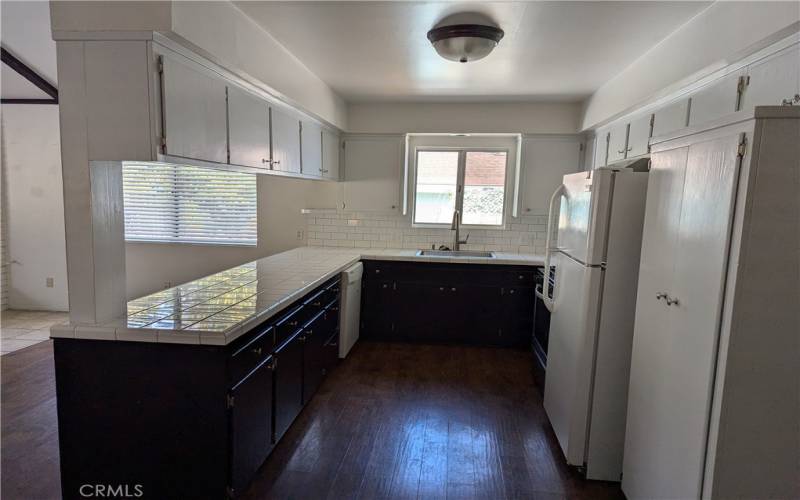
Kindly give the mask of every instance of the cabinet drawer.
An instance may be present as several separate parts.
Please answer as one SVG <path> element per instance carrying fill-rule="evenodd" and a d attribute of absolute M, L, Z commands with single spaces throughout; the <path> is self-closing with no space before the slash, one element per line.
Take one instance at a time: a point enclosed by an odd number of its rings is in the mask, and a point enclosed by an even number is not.
<path fill-rule="evenodd" d="M 237 384 L 262 362 L 269 357 L 274 346 L 275 338 L 275 330 L 271 325 L 254 336 L 254 338 L 234 351 L 229 360 L 229 374 L 231 385 Z"/>
<path fill-rule="evenodd" d="M 327 303 L 326 300 L 327 294 L 327 290 L 324 289 L 314 293 L 310 298 L 309 298 L 304 302 L 303 306 L 308 309 L 306 315 L 306 319 L 307 319 L 315 315 L 323 309 Z"/>
<path fill-rule="evenodd" d="M 285 341 L 288 338 L 301 329 L 306 320 L 304 307 L 301 305 L 294 308 L 275 323 L 275 345 L 279 345 Z"/>

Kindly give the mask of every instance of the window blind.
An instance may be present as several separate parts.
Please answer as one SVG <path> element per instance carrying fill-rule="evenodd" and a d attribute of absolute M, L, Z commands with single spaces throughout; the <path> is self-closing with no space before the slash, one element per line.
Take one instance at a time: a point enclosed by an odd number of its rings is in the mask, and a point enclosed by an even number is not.
<path fill-rule="evenodd" d="M 257 245 L 257 192 L 255 175 L 173 164 L 124 162 L 123 167 L 123 185 L 126 241 L 247 245 Z"/>

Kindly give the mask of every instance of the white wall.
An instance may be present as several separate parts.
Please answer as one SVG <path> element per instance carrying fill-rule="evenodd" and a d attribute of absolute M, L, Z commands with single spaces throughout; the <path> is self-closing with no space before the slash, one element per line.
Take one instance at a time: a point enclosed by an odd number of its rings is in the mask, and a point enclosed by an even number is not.
<path fill-rule="evenodd" d="M 56 105 L 2 105 L 2 162 L 3 174 L 7 229 L 8 259 L 15 262 L 10 265 L 9 306 L 15 309 L 68 310 L 63 198 L 59 130 L 59 111 Z M 54 278 L 54 287 L 46 287 L 47 277 Z"/>
<path fill-rule="evenodd" d="M 223 61 L 226 67 L 238 69 L 260 80 L 301 108 L 342 129 L 347 128 L 347 105 L 336 93 L 266 31 L 229 2 L 199 2 L 177 1 L 172 4 L 172 31 Z"/>
<path fill-rule="evenodd" d="M 628 67 L 600 88 L 586 101 L 581 119 L 581 130 L 589 129 L 646 101 L 675 89 L 683 83 L 705 76 L 735 60 L 755 44 L 800 21 L 800 2 L 729 2 L 723 1 L 714 3 L 644 54 Z"/>
<path fill-rule="evenodd" d="M 353 103 L 348 108 L 348 131 L 352 133 L 480 133 L 575 133 L 578 129 L 581 108 L 579 103 L 550 103 L 518 102 L 474 103 Z"/>
<path fill-rule="evenodd" d="M 168 281 L 173 285 L 189 281 L 262 257 L 306 244 L 306 219 L 301 213 L 302 208 L 332 208 L 336 206 L 338 191 L 337 183 L 261 175 L 258 179 L 258 245 L 254 247 L 237 247 L 206 245 L 144 243 L 126 243 L 127 299 L 133 299 L 163 288 Z M 297 239 L 297 230 L 303 230 L 302 239 Z"/>

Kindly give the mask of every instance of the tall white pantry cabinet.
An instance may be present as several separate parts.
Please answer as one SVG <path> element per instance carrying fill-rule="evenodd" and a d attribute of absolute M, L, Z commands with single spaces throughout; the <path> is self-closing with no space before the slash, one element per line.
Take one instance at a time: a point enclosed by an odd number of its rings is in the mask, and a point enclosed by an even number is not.
<path fill-rule="evenodd" d="M 760 107 L 717 123 L 686 129 L 652 141 L 652 164 L 648 187 L 630 379 L 622 487 L 628 499 L 661 498 L 800 498 L 800 107 Z"/>

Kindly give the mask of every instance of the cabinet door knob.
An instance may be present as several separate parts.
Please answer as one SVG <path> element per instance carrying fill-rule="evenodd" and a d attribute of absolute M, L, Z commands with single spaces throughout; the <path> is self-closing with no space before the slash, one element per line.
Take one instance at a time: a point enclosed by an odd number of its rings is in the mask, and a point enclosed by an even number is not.
<path fill-rule="evenodd" d="M 451 287 L 451 291 L 454 292 L 457 290 L 455 287 Z"/>
<path fill-rule="evenodd" d="M 387 284 L 383 284 L 382 286 L 384 289 L 388 288 L 388 285 Z"/>
<path fill-rule="evenodd" d="M 256 348 L 253 348 L 251 352 L 256 355 L 259 356 L 262 354 L 262 348 L 260 347 Z"/>
<path fill-rule="evenodd" d="M 629 147 L 625 150 L 628 152 L 632 151 L 633 148 L 631 147 Z"/>
<path fill-rule="evenodd" d="M 625 152 L 625 150 L 618 150 L 618 154 L 624 154 Z"/>
<path fill-rule="evenodd" d="M 659 300 L 663 299 L 668 297 L 666 293 L 661 292 L 657 292 L 656 295 L 656 299 Z"/>
<path fill-rule="evenodd" d="M 666 301 L 668 306 L 677 305 L 675 306 L 679 305 L 679 300 L 676 298 L 671 298 L 668 296 L 665 298 L 667 299 Z"/>
<path fill-rule="evenodd" d="M 275 164 L 279 164 L 281 163 L 280 160 L 273 160 L 272 163 Z"/>
<path fill-rule="evenodd" d="M 515 290 L 514 289 L 510 289 L 509 292 L 509 294 L 514 294 L 515 292 Z"/>
<path fill-rule="evenodd" d="M 439 287 L 440 292 L 441 291 L 444 291 L 444 287 Z"/>
<path fill-rule="evenodd" d="M 265 164 L 270 162 L 269 161 L 269 160 L 264 158 L 262 158 L 261 162 Z"/>

